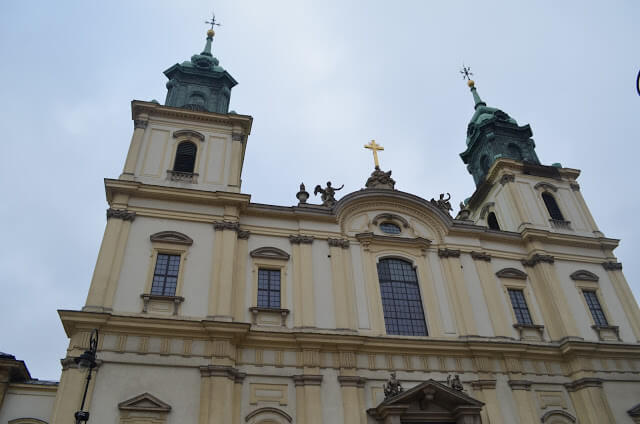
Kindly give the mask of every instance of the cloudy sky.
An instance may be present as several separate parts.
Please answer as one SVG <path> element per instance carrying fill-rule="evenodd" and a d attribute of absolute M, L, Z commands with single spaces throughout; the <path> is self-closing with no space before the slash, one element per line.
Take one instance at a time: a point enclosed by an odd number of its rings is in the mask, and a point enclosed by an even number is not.
<path fill-rule="evenodd" d="M 348 192 L 362 188 L 372 166 L 371 154 L 362 145 L 374 137 L 386 149 L 381 155 L 381 167 L 392 170 L 398 189 L 429 198 L 450 191 L 454 204 L 471 195 L 475 187 L 458 154 L 464 150 L 466 127 L 474 108 L 471 96 L 458 71 L 463 62 L 472 66 L 479 93 L 488 105 L 502 108 L 522 124 L 531 123 L 541 162 L 582 169 L 581 190 L 601 230 L 609 237 L 623 239 L 616 252 L 637 299 L 640 295 L 640 264 L 636 259 L 640 248 L 638 212 L 640 204 L 635 172 L 640 154 L 638 131 L 640 98 L 634 88 L 639 67 L 638 53 L 640 2 L 538 1 L 534 2 L 454 1 L 245 1 L 90 1 L 59 2 L 38 1 L 2 2 L 0 9 L 0 51 L 3 57 L 0 114 L 4 152 L 0 157 L 0 232 L 5 239 L 0 257 L 0 350 L 25 360 L 34 377 L 58 380 L 67 342 L 56 309 L 79 309 L 84 304 L 106 220 L 103 178 L 120 175 L 133 129 L 129 103 L 132 99 L 164 101 L 166 79 L 161 71 L 203 50 L 206 19 L 214 6 L 220 23 L 214 43 L 214 54 L 239 83 L 232 91 L 231 109 L 255 117 L 244 166 L 243 189 L 256 202 L 293 206 L 300 181 L 308 187 L 331 180 Z"/>

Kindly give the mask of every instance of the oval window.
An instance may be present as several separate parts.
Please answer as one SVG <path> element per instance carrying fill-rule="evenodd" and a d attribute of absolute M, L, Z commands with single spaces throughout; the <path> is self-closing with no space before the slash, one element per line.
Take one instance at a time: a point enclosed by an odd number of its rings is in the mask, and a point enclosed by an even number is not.
<path fill-rule="evenodd" d="M 399 226 L 395 224 L 387 222 L 388 223 L 384 223 L 380 224 L 380 228 L 382 232 L 389 234 L 400 234 L 401 230 Z"/>

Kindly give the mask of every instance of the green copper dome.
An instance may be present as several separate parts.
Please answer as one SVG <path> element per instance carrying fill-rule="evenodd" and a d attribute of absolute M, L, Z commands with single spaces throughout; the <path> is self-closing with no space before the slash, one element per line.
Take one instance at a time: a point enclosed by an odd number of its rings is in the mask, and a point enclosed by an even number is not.
<path fill-rule="evenodd" d="M 214 34 L 214 30 L 208 30 L 204 51 L 199 54 L 193 55 L 190 61 L 186 61 L 180 64 L 176 64 L 163 72 L 169 79 L 166 86 L 168 90 L 165 105 L 184 108 L 188 109 L 228 114 L 231 90 L 237 83 L 233 77 L 219 65 L 219 61 L 211 54 L 211 46 Z"/>
<path fill-rule="evenodd" d="M 535 142 L 531 139 L 532 133 L 530 125 L 519 126 L 516 120 L 500 109 L 489 107 L 481 99 L 472 80 L 468 82 L 475 102 L 475 111 L 467 128 L 467 136 L 466 141 L 467 149 L 460 155 L 469 172 L 474 178 L 476 185 L 481 185 L 493 163 L 499 158 L 507 158 L 536 164 L 540 163 L 535 152 Z"/>

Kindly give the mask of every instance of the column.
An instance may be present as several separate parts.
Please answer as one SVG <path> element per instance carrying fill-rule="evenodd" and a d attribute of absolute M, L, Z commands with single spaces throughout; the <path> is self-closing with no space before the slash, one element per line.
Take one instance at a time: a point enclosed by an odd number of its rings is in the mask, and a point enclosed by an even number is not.
<path fill-rule="evenodd" d="M 310 236 L 298 235 L 290 235 L 289 239 L 293 246 L 292 257 L 294 276 L 293 286 L 295 303 L 294 306 L 294 325 L 297 327 L 315 327 L 315 312 L 312 259 L 312 245 L 314 238 Z"/>
<path fill-rule="evenodd" d="M 616 422 L 614 418 L 602 387 L 602 380 L 595 378 L 583 378 L 570 383 L 565 384 L 571 398 L 578 420 L 582 424 L 592 424 L 611 423 Z"/>
<path fill-rule="evenodd" d="M 250 235 L 250 232 L 246 230 L 239 230 L 237 233 L 237 248 L 234 269 L 235 269 L 233 277 L 233 317 L 234 321 L 241 322 L 245 321 L 245 314 L 248 307 L 245 303 L 245 293 L 247 284 L 246 273 L 248 254 L 248 239 Z"/>
<path fill-rule="evenodd" d="M 335 313 L 336 329 L 355 329 L 355 321 L 353 287 L 353 281 L 348 276 L 348 270 L 350 266 L 347 260 L 347 251 L 349 248 L 349 241 L 344 239 L 333 239 L 329 238 L 328 241 L 331 260 L 333 294 Z"/>
<path fill-rule="evenodd" d="M 238 222 L 228 221 L 217 221 L 212 224 L 216 232 L 213 252 L 212 269 L 212 279 L 210 287 L 209 300 L 209 311 L 208 315 L 212 318 L 231 321 L 232 317 L 233 275 L 237 243 L 237 233 L 239 226 Z"/>
<path fill-rule="evenodd" d="M 107 223 L 93 275 L 91 284 L 84 309 L 82 310 L 99 312 L 108 311 L 111 309 L 116 288 L 122 264 L 123 256 L 128 236 L 131 223 L 135 218 L 135 212 L 130 212 L 125 209 L 108 208 L 107 213 Z"/>
<path fill-rule="evenodd" d="M 357 376 L 338 376 L 338 380 L 340 384 L 343 404 L 344 423 L 352 423 L 356 424 L 361 422 L 363 411 L 365 411 L 365 405 L 361 403 L 360 392 L 364 387 L 365 379 Z"/>
<path fill-rule="evenodd" d="M 622 272 L 622 264 L 618 262 L 613 262 L 609 261 L 602 264 L 614 288 L 616 294 L 621 304 L 628 322 L 631 327 L 636 340 L 640 341 L 640 310 L 625 278 Z"/>
<path fill-rule="evenodd" d="M 477 330 L 475 324 L 475 320 L 469 294 L 465 283 L 460 260 L 460 250 L 456 250 L 444 248 L 437 251 L 442 263 L 444 274 L 448 287 L 448 292 L 452 298 L 452 302 L 458 328 L 458 332 L 460 336 L 469 335 L 477 335 Z"/>
<path fill-rule="evenodd" d="M 244 149 L 245 137 L 242 132 L 242 127 L 234 126 L 232 134 L 231 149 L 231 156 L 229 180 L 228 185 L 240 188 L 241 182 L 241 174 L 243 158 L 242 153 Z"/>
<path fill-rule="evenodd" d="M 576 182 L 572 182 L 574 183 L 570 183 L 570 186 L 573 191 L 579 205 L 583 212 L 583 213 L 587 220 L 587 222 L 592 228 L 593 233 L 600 236 L 604 236 L 600 231 L 581 193 L 579 184 Z"/>
<path fill-rule="evenodd" d="M 500 410 L 496 393 L 496 380 L 478 380 L 471 383 L 472 387 L 474 390 L 474 396 L 477 392 L 481 393 L 482 401 L 485 402 L 486 415 L 490 424 L 503 424 L 504 422 Z"/>
<path fill-rule="evenodd" d="M 134 121 L 134 133 L 133 133 L 123 172 L 120 176 L 120 179 L 129 180 L 133 180 L 138 157 L 141 149 L 143 136 L 148 124 L 148 115 L 144 114 L 140 114 Z"/>
<path fill-rule="evenodd" d="M 544 321 L 549 335 L 552 340 L 557 340 L 571 336 L 579 336 L 573 316 L 568 306 L 568 303 L 553 265 L 554 261 L 553 256 L 542 254 L 535 254 L 529 259 L 522 260 L 523 265 L 532 269 L 530 276 L 531 284 L 539 305 L 542 310 Z"/>
<path fill-rule="evenodd" d="M 88 370 L 79 369 L 73 357 L 68 357 L 61 360 L 62 368 L 62 372 L 54 404 L 51 420 L 52 424 L 68 424 L 74 422 L 74 415 L 80 408 L 85 387 Z M 97 367 L 93 369 L 92 376 L 87 393 L 84 409 L 86 411 L 90 411 L 91 400 L 97 377 L 99 366 L 99 362 Z"/>
<path fill-rule="evenodd" d="M 487 307 L 495 336 L 510 337 L 513 335 L 512 328 L 508 327 L 509 318 L 506 316 L 505 309 L 501 301 L 504 297 L 498 286 L 495 276 L 492 272 L 490 264 L 491 256 L 485 253 L 471 252 L 472 257 L 479 277 L 483 294 Z"/>
<path fill-rule="evenodd" d="M 509 380 L 508 383 L 511 389 L 515 399 L 519 418 L 519 424 L 535 424 L 539 423 L 539 419 L 536 413 L 535 401 L 533 397 L 533 393 L 531 391 L 531 382 L 524 380 Z"/>
<path fill-rule="evenodd" d="M 531 220 L 524 205 L 525 204 L 519 191 L 518 187 L 515 183 L 515 175 L 511 174 L 503 174 L 500 180 L 500 185 L 506 186 L 513 208 L 511 209 L 517 212 L 517 216 L 515 220 L 516 226 L 515 230 L 517 231 L 524 224 L 530 224 Z"/>
<path fill-rule="evenodd" d="M 199 420 L 199 424 L 226 424 L 238 422 L 234 418 L 234 414 L 237 410 L 235 399 L 235 382 L 238 375 L 242 376 L 233 367 L 216 365 L 209 365 L 211 366 L 200 367 L 201 375 L 201 396 Z"/>
<path fill-rule="evenodd" d="M 303 375 L 297 375 L 293 376 L 294 381 L 296 388 L 296 396 L 298 399 L 299 389 L 301 385 L 303 389 L 303 398 L 304 398 L 302 411 L 304 411 L 304 424 L 322 424 L 322 408 L 321 389 L 322 375 L 315 375 L 305 374 Z M 300 423 L 300 412 L 298 409 L 297 414 L 297 423 Z M 297 409 L 300 404 L 297 398 Z"/>

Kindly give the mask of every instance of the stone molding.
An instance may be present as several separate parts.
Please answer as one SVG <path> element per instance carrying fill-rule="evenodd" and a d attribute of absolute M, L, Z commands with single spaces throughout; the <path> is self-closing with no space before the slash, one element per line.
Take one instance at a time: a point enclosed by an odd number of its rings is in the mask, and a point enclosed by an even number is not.
<path fill-rule="evenodd" d="M 148 125 L 148 120 L 138 119 L 134 119 L 134 130 L 137 129 L 146 129 Z"/>
<path fill-rule="evenodd" d="M 313 236 L 301 235 L 290 235 L 289 238 L 290 243 L 295 244 L 309 244 L 313 243 L 314 239 L 314 237 Z"/>
<path fill-rule="evenodd" d="M 622 264 L 619 262 L 608 261 L 602 263 L 603 268 L 608 271 L 618 270 L 622 270 Z"/>
<path fill-rule="evenodd" d="M 565 383 L 564 385 L 569 392 L 579 391 L 580 390 L 591 387 L 602 388 L 603 384 L 603 380 L 599 378 L 585 377 L 569 383 Z"/>
<path fill-rule="evenodd" d="M 513 174 L 503 174 L 499 181 L 502 186 L 506 185 L 507 183 L 514 182 L 515 180 L 515 175 Z"/>
<path fill-rule="evenodd" d="M 253 250 L 249 253 L 251 257 L 256 258 L 261 258 L 281 260 L 287 260 L 291 257 L 287 252 L 275 247 L 261 247 Z"/>
<path fill-rule="evenodd" d="M 599 277 L 595 274 L 589 271 L 585 270 L 579 270 L 570 274 L 570 278 L 575 281 L 592 281 L 596 282 L 599 281 Z"/>
<path fill-rule="evenodd" d="M 199 174 L 192 172 L 187 172 L 171 170 L 167 170 L 167 179 L 171 181 L 190 183 L 196 184 L 198 181 Z"/>
<path fill-rule="evenodd" d="M 250 412 L 245 418 L 245 422 L 249 422 L 253 418 L 261 414 L 269 414 L 278 415 L 285 419 L 288 423 L 294 422 L 291 416 L 285 412 L 277 408 L 271 407 L 263 407 Z M 268 421 L 271 422 L 273 421 Z"/>
<path fill-rule="evenodd" d="M 486 379 L 484 380 L 479 380 L 471 382 L 471 385 L 474 390 L 493 389 L 497 388 L 496 387 L 496 380 Z"/>
<path fill-rule="evenodd" d="M 327 241 L 329 245 L 329 246 L 336 247 L 340 247 L 344 249 L 348 249 L 349 247 L 349 240 L 345 239 L 340 239 L 328 238 Z"/>
<path fill-rule="evenodd" d="M 616 341 L 622 341 L 619 334 L 619 326 L 605 325 L 607 326 L 597 325 L 592 325 L 591 327 L 597 334 L 600 341 L 609 341 L 613 338 L 610 336 L 615 336 Z"/>
<path fill-rule="evenodd" d="M 535 341 L 544 341 L 544 325 L 534 324 L 523 324 L 517 323 L 513 325 L 513 329 L 514 328 L 518 331 L 520 340 L 530 340 L 535 339 Z"/>
<path fill-rule="evenodd" d="M 379 235 L 369 232 L 365 233 L 359 233 L 355 235 L 356 239 L 360 242 L 365 250 L 368 250 L 371 244 L 388 245 L 401 245 L 418 248 L 422 251 L 422 254 L 425 254 L 432 241 L 421 237 L 411 238 L 393 236 Z"/>
<path fill-rule="evenodd" d="M 239 224 L 238 222 L 226 221 L 213 221 L 213 226 L 215 230 L 229 230 L 238 231 L 239 229 Z"/>
<path fill-rule="evenodd" d="M 485 219 L 487 216 L 490 210 L 495 206 L 495 202 L 487 202 L 482 208 L 479 215 L 480 219 Z"/>
<path fill-rule="evenodd" d="M 399 215 L 391 213 L 383 213 L 375 216 L 373 220 L 371 221 L 373 225 L 378 225 L 378 224 L 388 220 L 391 221 L 396 220 L 402 223 L 403 228 L 409 228 L 409 223 L 406 219 Z"/>
<path fill-rule="evenodd" d="M 547 191 L 557 192 L 558 188 L 554 185 L 550 183 L 546 182 L 538 182 L 538 183 L 534 185 L 534 189 L 538 190 L 541 189 Z"/>
<path fill-rule="evenodd" d="M 177 138 L 184 137 L 189 138 L 196 139 L 202 142 L 205 141 L 205 137 L 202 133 L 192 130 L 185 129 L 183 130 L 174 131 L 173 136 L 173 138 Z"/>
<path fill-rule="evenodd" d="M 556 409 L 555 410 L 551 410 L 542 415 L 541 420 L 542 423 L 547 423 L 550 418 L 560 416 L 573 423 L 577 422 L 574 416 L 567 412 L 562 410 Z"/>
<path fill-rule="evenodd" d="M 142 312 L 147 314 L 148 310 L 148 306 L 151 300 L 169 302 L 173 303 L 173 310 L 172 315 L 178 315 L 179 305 L 184 301 L 184 297 L 178 296 L 170 296 L 147 294 L 141 294 L 140 296 L 143 300 L 143 308 Z"/>
<path fill-rule="evenodd" d="M 286 321 L 288 314 L 289 316 L 290 311 L 289 309 L 275 308 L 256 307 L 250 307 L 249 309 L 252 315 L 252 324 L 257 325 L 257 319 L 259 314 L 261 313 L 265 314 L 280 315 L 281 319 L 281 327 L 286 327 Z"/>
<path fill-rule="evenodd" d="M 202 377 L 225 377 L 235 382 L 242 382 L 246 375 L 245 373 L 240 372 L 235 368 L 230 366 L 216 365 L 209 365 L 207 366 L 200 366 L 200 372 Z"/>
<path fill-rule="evenodd" d="M 295 386 L 320 386 L 322 382 L 323 376 L 321 375 L 294 375 L 292 377 L 294 381 Z"/>
<path fill-rule="evenodd" d="M 130 212 L 124 209 L 120 209 L 108 208 L 106 212 L 106 215 L 107 219 L 113 218 L 125 220 L 123 221 L 134 221 L 136 214 L 135 212 Z"/>
<path fill-rule="evenodd" d="M 251 232 L 248 230 L 242 230 L 238 229 L 237 232 L 237 238 L 242 240 L 246 240 L 249 239 Z"/>
<path fill-rule="evenodd" d="M 540 254 L 535 254 L 529 258 L 522 259 L 521 261 L 522 265 L 528 267 L 532 267 L 540 263 L 546 263 L 553 264 L 555 259 L 552 255 Z"/>
<path fill-rule="evenodd" d="M 147 392 L 144 393 L 122 402 L 118 403 L 118 409 L 123 410 L 153 412 L 162 412 L 167 413 L 171 411 L 171 406 Z"/>
<path fill-rule="evenodd" d="M 446 258 L 451 257 L 460 257 L 461 251 L 457 249 L 441 248 L 442 249 L 438 249 L 438 256 Z"/>
<path fill-rule="evenodd" d="M 514 268 L 503 268 L 495 273 L 496 276 L 502 278 L 508 278 L 526 280 L 528 277 L 526 273 L 518 269 Z"/>
<path fill-rule="evenodd" d="M 483 260 L 489 262 L 491 261 L 491 255 L 485 252 L 477 252 L 473 251 L 469 253 L 474 260 Z"/>
<path fill-rule="evenodd" d="M 580 191 L 580 185 L 578 183 L 574 182 L 572 183 L 570 183 L 570 188 L 574 191 Z"/>
<path fill-rule="evenodd" d="M 192 245 L 194 241 L 190 237 L 182 233 L 174 231 L 161 231 L 150 236 L 151 242 L 160 242 L 177 244 L 186 245 Z"/>
<path fill-rule="evenodd" d="M 338 376 L 338 381 L 341 387 L 355 387 L 362 388 L 364 387 L 367 380 L 365 378 L 358 376 Z"/>
<path fill-rule="evenodd" d="M 527 380 L 510 380 L 509 379 L 508 384 L 510 386 L 511 390 L 524 390 L 528 391 L 531 390 L 532 382 Z"/>
<path fill-rule="evenodd" d="M 76 357 L 67 357 L 62 359 L 61 358 L 60 362 L 62 366 L 62 370 L 73 369 L 78 369 L 79 367 L 77 363 L 75 361 Z M 92 369 L 96 370 L 102 365 L 103 361 L 99 359 L 96 359 L 96 366 Z"/>
<path fill-rule="evenodd" d="M 243 135 L 240 133 L 232 133 L 232 141 L 243 141 Z"/>

